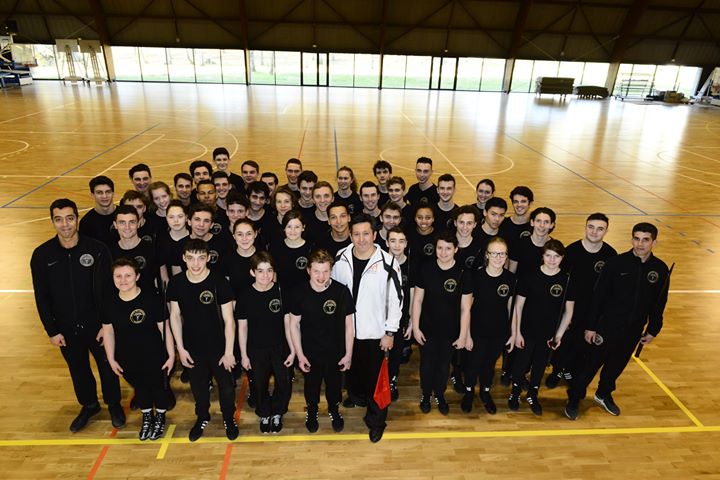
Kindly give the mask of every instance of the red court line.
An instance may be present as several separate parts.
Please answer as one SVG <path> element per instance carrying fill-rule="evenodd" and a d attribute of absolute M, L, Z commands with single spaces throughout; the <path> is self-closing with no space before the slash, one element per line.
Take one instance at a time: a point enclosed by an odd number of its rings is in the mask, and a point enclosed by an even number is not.
<path fill-rule="evenodd" d="M 87 480 L 92 480 L 96 474 L 104 459 L 109 448 L 106 444 L 102 449 L 97 458 L 91 470 L 88 475 Z M 124 410 L 126 417 L 128 416 L 130 409 L 130 405 L 131 399 L 129 399 L 127 404 L 125 405 Z M 114 427 L 109 435 L 109 438 L 115 438 L 119 430 Z"/>
<path fill-rule="evenodd" d="M 220 474 L 220 480 L 225 480 L 226 476 L 229 466 L 233 448 L 233 444 L 229 443 L 227 446 Z"/>
<path fill-rule="evenodd" d="M 244 403 L 248 387 L 247 375 L 244 375 L 242 383 L 238 397 L 235 418 L 236 422 L 239 421 L 240 414 Z M 223 462 L 220 473 L 220 480 L 225 480 L 230 463 L 231 455 L 232 457 L 233 444 L 229 443 L 227 446 Z"/>
<path fill-rule="evenodd" d="M 307 131 L 307 125 L 309 121 L 306 121 L 306 122 L 302 137 L 300 147 L 297 158 L 300 159 L 301 157 L 302 152 L 306 135 Z"/>

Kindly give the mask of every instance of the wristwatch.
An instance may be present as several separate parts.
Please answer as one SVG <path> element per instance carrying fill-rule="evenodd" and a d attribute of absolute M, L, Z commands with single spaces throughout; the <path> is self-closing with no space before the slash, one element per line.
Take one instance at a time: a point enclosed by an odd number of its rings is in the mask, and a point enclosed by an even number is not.
<path fill-rule="evenodd" d="M 394 337 L 395 332 L 389 331 L 385 331 L 385 335 L 390 337 Z"/>

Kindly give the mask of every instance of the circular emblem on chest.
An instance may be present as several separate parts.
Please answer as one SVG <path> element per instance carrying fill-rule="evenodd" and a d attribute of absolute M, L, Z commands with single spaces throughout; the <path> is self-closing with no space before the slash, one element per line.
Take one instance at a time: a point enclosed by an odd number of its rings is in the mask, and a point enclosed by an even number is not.
<path fill-rule="evenodd" d="M 506 284 L 502 284 L 498 286 L 497 291 L 498 296 L 502 297 L 504 298 L 508 296 L 510 291 L 509 285 Z"/>
<path fill-rule="evenodd" d="M 219 253 L 215 250 L 209 250 L 208 261 L 208 263 L 213 264 L 214 264 L 218 261 L 219 257 Z"/>
<path fill-rule="evenodd" d="M 559 284 L 553 284 L 550 288 L 550 292 L 551 296 L 556 297 L 556 298 L 561 296 L 563 292 L 563 286 Z"/>
<path fill-rule="evenodd" d="M 132 324 L 141 324 L 144 320 L 146 316 L 144 310 L 140 309 L 134 309 L 130 314 L 130 315 L 129 319 Z"/>
<path fill-rule="evenodd" d="M 217 235 L 218 234 L 222 231 L 222 227 L 220 223 L 214 222 L 211 227 L 210 230 L 210 231 L 213 235 Z"/>
<path fill-rule="evenodd" d="M 82 266 L 87 267 L 91 267 L 94 263 L 94 257 L 90 254 L 84 254 L 79 257 L 79 262 Z"/>
<path fill-rule="evenodd" d="M 654 271 L 650 271 L 649 273 L 648 271 L 647 278 L 648 282 L 652 283 L 652 284 L 656 283 L 659 279 L 659 275 L 658 272 Z"/>
<path fill-rule="evenodd" d="M 199 298 L 199 299 L 201 303 L 206 305 L 211 304 L 214 300 L 214 293 L 208 290 L 205 290 L 200 293 Z"/>
<path fill-rule="evenodd" d="M 453 293 L 457 288 L 457 281 L 454 279 L 450 278 L 445 281 L 443 285 L 444 290 L 449 293 Z"/>
<path fill-rule="evenodd" d="M 273 313 L 277 313 L 280 312 L 282 304 L 280 299 L 273 299 L 269 302 L 268 306 L 269 310 Z"/>
<path fill-rule="evenodd" d="M 604 267 L 605 263 L 605 261 L 601 260 L 599 261 L 597 261 L 594 265 L 594 270 L 596 273 L 600 273 Z"/>
<path fill-rule="evenodd" d="M 431 243 L 427 243 L 429 244 L 425 244 L 423 248 L 423 253 L 427 256 L 431 256 L 434 254 L 435 250 L 435 248 L 433 244 Z"/>
<path fill-rule="evenodd" d="M 137 263 L 140 269 L 142 270 L 146 267 L 147 261 L 146 261 L 145 257 L 138 255 L 139 256 L 135 256 L 134 259 Z"/>
<path fill-rule="evenodd" d="M 297 269 L 305 269 L 307 266 L 307 258 L 303 256 L 296 258 L 295 265 Z"/>
<path fill-rule="evenodd" d="M 323 305 L 323 310 L 325 314 L 331 315 L 335 313 L 337 306 L 336 302 L 334 300 L 330 299 L 330 300 L 325 301 Z"/>

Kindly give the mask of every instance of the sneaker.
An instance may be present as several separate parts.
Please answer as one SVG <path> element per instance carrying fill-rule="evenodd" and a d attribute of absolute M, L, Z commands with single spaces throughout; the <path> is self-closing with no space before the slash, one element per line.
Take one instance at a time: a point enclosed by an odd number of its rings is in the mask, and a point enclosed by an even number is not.
<path fill-rule="evenodd" d="M 311 433 L 316 433 L 319 427 L 318 418 L 318 409 L 317 405 L 307 405 L 305 424 L 306 428 Z"/>
<path fill-rule="evenodd" d="M 120 428 L 124 426 L 126 422 L 126 418 L 125 413 L 123 409 L 119 403 L 118 404 L 110 405 L 108 408 L 111 419 L 112 426 L 116 428 Z"/>
<path fill-rule="evenodd" d="M 194 442 L 200 438 L 203 434 L 205 429 L 209 423 L 209 418 L 197 418 L 196 422 L 191 429 L 188 436 L 190 441 Z"/>
<path fill-rule="evenodd" d="M 226 434 L 227 438 L 232 441 L 236 439 L 239 434 L 239 430 L 238 426 L 235 421 L 234 418 L 230 418 L 223 421 Z"/>
<path fill-rule="evenodd" d="M 490 414 L 494 414 L 497 412 L 497 408 L 494 402 L 490 393 L 490 389 L 486 387 L 481 389 L 479 395 L 482 402 L 486 410 Z"/>
<path fill-rule="evenodd" d="M 156 440 L 163 437 L 165 432 L 166 418 L 166 412 L 156 412 L 152 432 L 150 436 L 150 440 Z"/>
<path fill-rule="evenodd" d="M 557 387 L 560 381 L 563 377 L 563 373 L 561 370 L 560 372 L 552 371 L 547 377 L 545 382 L 546 388 L 553 389 Z"/>
<path fill-rule="evenodd" d="M 500 380 L 501 384 L 506 387 L 510 386 L 511 382 L 511 376 L 510 372 L 504 371 L 503 371 L 501 375 Z"/>
<path fill-rule="evenodd" d="M 137 403 L 137 398 L 135 392 L 133 392 L 133 396 L 130 402 L 130 410 L 136 410 L 140 408 L 138 401 Z"/>
<path fill-rule="evenodd" d="M 211 393 L 214 387 L 214 383 L 213 385 L 212 377 L 209 381 L 208 387 L 208 391 Z"/>
<path fill-rule="evenodd" d="M 430 412 L 431 408 L 430 400 L 429 396 L 423 395 L 421 398 L 419 405 L 421 411 L 426 414 Z"/>
<path fill-rule="evenodd" d="M 154 419 L 153 415 L 152 410 L 142 413 L 142 422 L 141 427 L 139 433 L 139 438 L 142 442 L 150 438 L 152 433 L 154 423 Z"/>
<path fill-rule="evenodd" d="M 564 371 L 563 376 L 566 381 L 569 382 L 571 381 L 573 377 L 571 372 L 567 371 Z"/>
<path fill-rule="evenodd" d="M 399 397 L 399 393 L 397 385 L 397 380 L 393 379 L 390 383 L 391 401 L 397 401 Z"/>
<path fill-rule="evenodd" d="M 611 393 L 601 397 L 596 393 L 594 396 L 594 401 L 600 405 L 609 413 L 614 416 L 620 416 L 620 409 L 615 403 L 613 399 Z"/>
<path fill-rule="evenodd" d="M 578 418 L 579 412 L 579 401 L 575 400 L 568 400 L 565 406 L 564 413 L 567 418 L 574 421 Z"/>
<path fill-rule="evenodd" d="M 74 433 L 78 432 L 84 428 L 92 417 L 101 411 L 100 405 L 96 402 L 94 405 L 88 406 L 83 406 L 77 416 L 72 422 L 70 426 L 70 431 Z"/>
<path fill-rule="evenodd" d="M 274 433 L 278 433 L 283 429 L 282 415 L 277 414 L 272 416 L 271 423 L 271 432 Z"/>
<path fill-rule="evenodd" d="M 186 384 L 189 383 L 190 379 L 190 371 L 189 369 L 184 367 L 182 373 L 181 371 L 180 380 L 181 382 Z"/>
<path fill-rule="evenodd" d="M 253 388 L 253 390 L 250 390 L 250 391 L 247 397 L 247 406 L 250 408 L 256 408 L 257 406 L 257 402 L 256 395 Z"/>
<path fill-rule="evenodd" d="M 519 408 L 519 402 L 520 388 L 517 384 L 513 384 L 512 390 L 510 395 L 508 399 L 508 408 L 512 411 L 517 411 Z"/>
<path fill-rule="evenodd" d="M 449 405 L 443 395 L 437 396 L 436 394 L 435 399 L 435 401 L 439 412 L 443 415 L 448 415 L 449 411 Z"/>
<path fill-rule="evenodd" d="M 270 433 L 271 429 L 270 422 L 271 418 L 269 417 L 261 417 L 259 425 L 260 432 L 264 434 Z"/>
<path fill-rule="evenodd" d="M 466 390 L 466 391 L 461 402 L 461 410 L 466 413 L 471 413 L 473 406 L 474 394 L 472 390 Z"/>
<path fill-rule="evenodd" d="M 530 407 L 532 412 L 537 416 L 541 416 L 542 414 L 542 407 L 538 400 L 538 398 L 534 393 L 533 395 L 529 395 L 526 397 L 526 401 Z"/>
<path fill-rule="evenodd" d="M 367 403 L 363 400 L 362 400 L 355 396 L 348 393 L 348 397 L 343 401 L 343 406 L 346 408 L 353 408 L 357 406 L 360 407 L 366 407 Z"/>
<path fill-rule="evenodd" d="M 338 433 L 344 430 L 344 420 L 342 416 L 338 410 L 334 409 L 329 411 L 329 415 L 331 419 L 331 424 L 334 432 Z"/>
<path fill-rule="evenodd" d="M 451 376 L 451 381 L 454 389 L 456 393 L 463 394 L 465 393 L 465 386 L 459 374 L 455 374 Z"/>
<path fill-rule="evenodd" d="M 372 443 L 376 443 L 380 441 L 382 437 L 384 432 L 384 428 L 371 428 L 369 431 L 369 438 Z"/>

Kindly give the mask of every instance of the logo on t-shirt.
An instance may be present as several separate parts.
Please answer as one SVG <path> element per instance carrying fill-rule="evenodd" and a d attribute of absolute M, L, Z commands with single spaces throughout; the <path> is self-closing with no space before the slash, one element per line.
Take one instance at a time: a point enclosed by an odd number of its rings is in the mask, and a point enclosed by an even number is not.
<path fill-rule="evenodd" d="M 203 304 L 207 305 L 212 303 L 214 300 L 214 293 L 208 290 L 205 290 L 200 293 L 199 297 L 199 301 Z"/>
<path fill-rule="evenodd" d="M 557 297 L 556 298 L 561 296 L 563 292 L 563 286 L 559 284 L 553 284 L 550 288 L 550 293 L 553 297 Z"/>
<path fill-rule="evenodd" d="M 426 256 L 430 256 L 434 254 L 435 248 L 433 244 L 431 243 L 427 243 L 429 244 L 425 244 L 423 248 L 423 252 Z"/>
<path fill-rule="evenodd" d="M 453 293 L 456 290 L 457 286 L 457 281 L 454 279 L 450 278 L 445 281 L 443 285 L 444 290 L 449 293 Z"/>
<path fill-rule="evenodd" d="M 94 257 L 90 254 L 84 254 L 79 257 L 79 262 L 82 266 L 87 267 L 91 267 L 94 263 Z"/>
<path fill-rule="evenodd" d="M 213 264 L 214 264 L 218 261 L 219 257 L 219 253 L 215 250 L 209 250 L 208 263 Z"/>
<path fill-rule="evenodd" d="M 531 232 L 526 230 L 520 231 L 519 238 L 522 238 L 527 237 L 531 235 Z"/>
<path fill-rule="evenodd" d="M 211 227 L 210 230 L 210 231 L 213 235 L 217 235 L 221 232 L 222 228 L 222 225 L 216 222 L 214 222 Z"/>
<path fill-rule="evenodd" d="M 473 265 L 475 261 L 475 256 L 468 256 L 465 261 L 465 267 L 468 268 L 472 268 Z"/>
<path fill-rule="evenodd" d="M 146 316 L 146 313 L 141 309 L 134 309 L 130 314 L 129 319 L 132 324 L 141 324 L 144 320 Z"/>
<path fill-rule="evenodd" d="M 509 285 L 505 284 L 500 284 L 497 289 L 497 293 L 499 296 L 504 298 L 508 296 L 510 291 Z"/>
<path fill-rule="evenodd" d="M 647 280 L 651 283 L 653 284 L 657 282 L 659 278 L 659 276 L 658 272 L 654 271 L 650 271 L 647 275 Z"/>
<path fill-rule="evenodd" d="M 295 265 L 297 269 L 305 269 L 307 266 L 307 258 L 303 256 L 296 258 Z"/>
<path fill-rule="evenodd" d="M 326 301 L 323 305 L 323 310 L 325 314 L 331 315 L 335 313 L 337 306 L 336 302 L 331 299 Z"/>
<path fill-rule="evenodd" d="M 138 265 L 141 270 L 144 269 L 147 263 L 145 258 L 143 256 L 137 255 L 139 256 L 135 256 L 134 258 Z"/>
<path fill-rule="evenodd" d="M 599 261 L 597 261 L 594 265 L 594 270 L 596 273 L 600 273 L 604 267 L 605 265 L 605 261 L 601 260 Z"/>
<path fill-rule="evenodd" d="M 151 244 L 153 239 L 152 236 L 148 234 L 141 237 L 142 240 Z"/>
<path fill-rule="evenodd" d="M 269 302 L 268 306 L 269 310 L 273 313 L 278 313 L 281 309 L 282 304 L 280 299 L 273 299 Z"/>
<path fill-rule="evenodd" d="M 355 206 L 353 203 L 349 203 L 345 206 L 347 206 L 348 212 L 351 215 L 353 215 L 355 211 Z"/>

